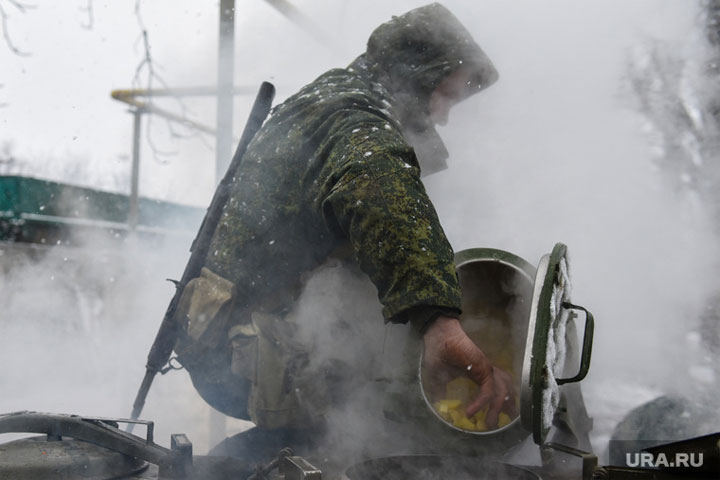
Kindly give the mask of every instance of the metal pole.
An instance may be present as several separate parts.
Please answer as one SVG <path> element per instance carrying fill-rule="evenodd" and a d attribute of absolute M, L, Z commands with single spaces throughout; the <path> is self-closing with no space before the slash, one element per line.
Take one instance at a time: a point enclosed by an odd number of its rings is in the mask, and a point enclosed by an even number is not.
<path fill-rule="evenodd" d="M 141 117 L 142 119 L 143 110 L 138 108 L 132 111 L 134 120 L 133 135 L 132 161 L 131 170 L 131 179 L 128 216 L 127 220 L 129 231 L 135 231 L 138 224 L 139 212 L 139 177 L 140 155 Z"/>
<path fill-rule="evenodd" d="M 234 22 L 235 0 L 220 0 L 219 23 L 218 56 L 217 84 L 218 90 L 217 102 L 216 125 L 217 134 L 216 141 L 216 184 L 223 176 L 232 156 L 233 99 L 234 79 Z"/>
<path fill-rule="evenodd" d="M 217 85 L 216 142 L 216 185 L 222 180 L 233 155 L 232 146 L 234 71 L 234 24 L 235 0 L 220 0 L 219 23 Z M 215 445 L 225 438 L 227 433 L 226 418 L 214 409 L 210 409 L 209 420 L 209 438 L 211 445 Z"/>

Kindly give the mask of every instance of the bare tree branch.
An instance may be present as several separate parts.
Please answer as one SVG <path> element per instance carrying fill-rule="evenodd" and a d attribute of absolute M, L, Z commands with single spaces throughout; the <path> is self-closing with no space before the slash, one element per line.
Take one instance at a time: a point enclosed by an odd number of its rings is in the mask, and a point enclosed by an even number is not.
<path fill-rule="evenodd" d="M 0 4 L 0 18 L 2 26 L 3 36 L 8 47 L 15 55 L 22 56 L 30 56 L 31 54 L 17 47 L 10 36 L 8 28 L 8 23 L 9 15 L 1 3 Z M 32 5 L 21 3 L 16 0 L 4 0 L 9 4 L 17 9 L 20 13 L 25 14 L 29 10 L 35 8 L 35 5 Z"/>
<path fill-rule="evenodd" d="M 10 4 L 17 8 L 17 9 L 23 13 L 24 13 L 28 10 L 33 9 L 37 7 L 36 5 L 26 4 L 19 2 L 16 0 L 7 0 Z"/>
<path fill-rule="evenodd" d="M 144 45 L 145 55 L 136 68 L 135 74 L 132 83 L 135 88 L 141 83 L 141 77 L 143 70 L 147 70 L 147 78 L 146 87 L 148 91 L 152 89 L 154 80 L 157 80 L 165 89 L 167 86 L 163 79 L 157 73 L 151 56 L 147 30 L 142 30 L 142 37 Z M 146 134 L 147 140 L 154 154 L 156 160 L 166 164 L 167 159 L 162 157 L 177 155 L 177 151 L 162 150 L 156 144 L 152 135 L 152 115 L 149 115 L 146 124 Z M 153 101 L 152 96 L 147 98 L 150 105 Z"/>
<path fill-rule="evenodd" d="M 87 24 L 81 24 L 81 27 L 88 30 L 92 30 L 94 23 L 93 0 L 87 0 L 86 7 L 80 7 L 80 11 L 86 12 L 88 17 L 87 20 Z"/>
<path fill-rule="evenodd" d="M 136 0 L 135 7 L 135 14 L 142 33 L 138 41 L 142 39 L 144 50 L 144 55 L 136 68 L 132 82 L 133 88 L 138 88 L 144 83 L 145 87 L 148 92 L 152 91 L 155 81 L 164 88 L 169 90 L 169 86 L 158 72 L 162 67 L 154 62 L 151 53 L 151 47 L 148 32 L 145 27 L 140 8 L 140 0 Z M 177 151 L 162 150 L 158 146 L 152 134 L 153 118 L 152 114 L 147 116 L 146 131 L 147 140 L 156 160 L 162 163 L 167 163 L 167 157 L 177 155 Z M 184 138 L 199 137 L 205 145 L 209 145 L 201 132 L 187 125 L 188 131 L 184 132 L 179 131 L 173 122 L 166 120 L 165 122 L 168 133 L 172 138 Z M 180 116 L 188 119 L 186 105 L 179 96 L 173 95 L 174 100 L 181 111 Z M 153 96 L 149 94 L 147 102 L 151 107 L 153 102 Z M 143 72 L 146 76 L 147 81 L 143 82 Z"/>

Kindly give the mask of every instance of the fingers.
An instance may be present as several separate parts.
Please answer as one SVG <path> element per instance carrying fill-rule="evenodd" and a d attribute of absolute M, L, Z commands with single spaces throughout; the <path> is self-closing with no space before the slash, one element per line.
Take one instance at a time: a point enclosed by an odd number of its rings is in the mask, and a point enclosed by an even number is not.
<path fill-rule="evenodd" d="M 487 412 L 485 416 L 485 423 L 489 429 L 493 429 L 497 427 L 498 416 L 504 402 L 504 395 L 502 382 L 498 382 L 493 372 L 491 371 L 484 383 L 480 385 L 480 393 L 475 400 L 470 403 L 466 410 L 466 414 L 469 418 L 479 411 L 487 408 Z"/>
<path fill-rule="evenodd" d="M 495 375 L 493 375 L 493 382 L 495 385 L 495 390 L 494 395 L 489 404 L 488 411 L 485 418 L 486 424 L 489 429 L 495 429 L 498 425 L 498 417 L 508 397 L 507 389 L 503 382 Z"/>
<path fill-rule="evenodd" d="M 480 394 L 468 406 L 466 410 L 466 414 L 469 418 L 479 411 L 487 407 L 487 412 L 485 416 L 485 422 L 488 429 L 494 429 L 498 427 L 498 418 L 500 412 L 505 412 L 512 418 L 517 417 L 517 409 L 515 405 L 515 397 L 512 385 L 512 379 L 508 374 L 499 368 L 493 367 L 491 372 L 483 384 L 480 385 Z"/>
<path fill-rule="evenodd" d="M 506 413 L 512 418 L 516 417 L 518 413 L 516 402 L 516 398 L 517 396 L 511 375 L 507 372 L 499 368 L 494 368 L 495 376 L 500 379 L 501 382 L 505 391 L 505 395 L 503 397 L 503 402 L 501 410 Z"/>
<path fill-rule="evenodd" d="M 516 402 L 516 395 L 513 390 L 512 394 L 508 397 L 505 402 L 501 411 L 507 413 L 510 418 L 516 418 L 519 414 L 518 408 Z"/>
<path fill-rule="evenodd" d="M 471 379 L 475 381 L 480 387 L 480 392 L 476 399 L 469 404 L 466 410 L 467 417 L 470 417 L 493 402 L 497 388 L 495 384 L 492 365 L 479 348 L 474 343 L 470 342 L 471 348 L 477 351 L 472 354 L 475 360 L 468 373 Z"/>
<path fill-rule="evenodd" d="M 499 414 L 505 411 L 512 419 L 518 415 L 515 403 L 515 395 L 511 376 L 506 372 L 493 366 L 482 351 L 465 333 L 456 319 L 451 319 L 427 332 L 424 337 L 424 349 L 423 365 L 428 376 L 428 382 L 424 386 L 429 392 L 432 398 L 441 398 L 447 383 L 458 376 L 468 377 L 479 386 L 479 393 L 470 402 L 465 409 L 466 418 L 471 418 L 479 411 L 487 409 L 485 416 L 485 424 L 488 429 L 497 429 Z"/>
<path fill-rule="evenodd" d="M 479 411 L 483 410 L 492 400 L 492 393 L 487 393 L 485 394 L 481 393 L 478 397 L 469 404 L 466 410 L 466 416 L 469 418 Z"/>

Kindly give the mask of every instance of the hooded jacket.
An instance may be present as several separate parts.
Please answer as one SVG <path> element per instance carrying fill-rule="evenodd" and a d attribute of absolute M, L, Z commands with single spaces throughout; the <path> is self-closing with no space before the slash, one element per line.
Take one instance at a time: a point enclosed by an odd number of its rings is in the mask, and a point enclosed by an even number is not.
<path fill-rule="evenodd" d="M 440 82 L 463 65 L 474 73 L 462 96 L 466 97 L 496 81 L 496 70 L 459 21 L 443 6 L 434 4 L 409 12 L 378 27 L 369 38 L 367 51 L 347 68 L 330 70 L 276 108 L 247 150 L 209 252 L 207 268 L 235 284 L 242 304 L 250 304 L 271 294 L 292 290 L 302 273 L 315 268 L 342 244 L 350 244 L 358 265 L 376 285 L 386 321 L 406 322 L 408 310 L 423 306 L 440 307 L 448 311 L 460 312 L 460 294 L 453 263 L 453 253 L 420 179 L 420 164 L 407 136 L 430 138 L 435 149 L 444 151 L 428 117 L 428 98 Z"/>
<path fill-rule="evenodd" d="M 471 70 L 471 79 L 458 96 L 465 97 L 491 84 L 498 77 L 493 66 L 457 19 L 441 5 L 433 4 L 395 18 L 377 28 L 370 37 L 366 51 L 346 68 L 330 70 L 276 107 L 248 147 L 231 188 L 230 196 L 210 245 L 204 277 L 197 279 L 197 288 L 186 289 L 188 307 L 178 308 L 184 319 L 185 338 L 176 347 L 181 363 L 187 368 L 198 391 L 214 407 L 237 418 L 248 418 L 268 428 L 297 424 L 298 401 L 291 399 L 293 391 L 319 391 L 317 380 L 309 389 L 291 388 L 286 380 L 298 377 L 284 351 L 293 338 L 281 343 L 278 336 L 292 337 L 290 324 L 254 338 L 255 329 L 271 328 L 271 320 L 256 322 L 252 313 L 274 314 L 287 312 L 299 292 L 303 275 L 319 266 L 338 250 L 350 251 L 357 264 L 376 286 L 385 321 L 404 323 L 410 320 L 423 325 L 439 314 L 459 316 L 462 299 L 453 261 L 454 254 L 420 179 L 421 168 L 417 153 L 430 157 L 442 156 L 444 149 L 428 118 L 429 97 L 442 80 L 462 66 Z M 218 313 L 232 296 L 228 325 L 210 329 L 211 303 Z M 255 344 L 259 337 L 271 339 L 265 344 Z M 262 360 L 264 345 L 268 353 Z"/>

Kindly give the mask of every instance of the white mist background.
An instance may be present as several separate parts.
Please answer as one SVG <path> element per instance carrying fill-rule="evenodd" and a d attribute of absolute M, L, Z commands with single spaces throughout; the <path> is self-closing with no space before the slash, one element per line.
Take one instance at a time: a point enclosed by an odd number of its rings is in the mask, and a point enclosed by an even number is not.
<path fill-rule="evenodd" d="M 582 2 L 571 1 L 444 1 L 464 23 L 501 72 L 498 84 L 453 109 L 448 126 L 440 129 L 451 155 L 448 170 L 425 180 L 455 250 L 485 245 L 514 252 L 534 264 L 560 240 L 569 246 L 575 301 L 589 308 L 597 317 L 592 372 L 584 383 L 590 414 L 596 418 L 596 442 L 599 449 L 614 425 L 627 410 L 663 392 L 688 392 L 717 386 L 700 384 L 689 368 L 709 360 L 689 341 L 705 297 L 716 291 L 717 241 L 704 207 L 676 194 L 652 165 L 653 150 L 622 86 L 629 49 L 657 37 L 690 57 L 701 55 L 697 4 L 667 0 Z M 33 56 L 20 58 L 0 47 L 0 125 L 0 143 L 10 141 L 21 173 L 127 192 L 132 122 L 125 106 L 110 99 L 110 90 L 129 87 L 144 53 L 133 2 L 94 2 L 94 27 L 82 30 L 84 2 L 44 2 L 25 15 L 13 14 L 9 26 L 14 42 Z M 25 320 L 26 308 L 15 300 L 0 325 L 27 325 L 27 332 L 0 335 L 0 355 L 6 368 L 0 376 L 0 411 L 32 409 L 99 415 L 128 415 L 150 345 L 173 290 L 163 279 L 178 276 L 184 267 L 187 246 L 181 241 L 165 249 L 133 244 L 116 253 L 129 265 L 121 291 L 96 314 L 100 327 L 52 330 Z M 238 2 L 236 17 L 235 85 L 254 87 L 269 79 L 278 86 L 278 102 L 329 68 L 345 65 L 362 52 L 369 33 L 379 24 L 425 1 L 301 1 L 293 3 L 327 34 L 330 40 L 319 43 L 263 2 Z M 217 4 L 167 0 L 141 3 L 142 18 L 149 35 L 155 67 L 170 86 L 212 85 L 216 76 Z M 152 135 L 160 146 L 178 154 L 157 160 L 145 141 L 142 147 L 141 194 L 205 207 L 214 189 L 214 151 L 198 139 L 178 140 L 167 135 L 162 120 L 152 119 Z M 158 427 L 170 432 L 203 430 L 206 411 L 183 372 L 156 379 L 144 417 L 158 420 Z M 211 125 L 214 121 L 214 103 L 208 99 L 188 99 L 192 117 Z M 252 98 L 238 96 L 234 131 L 240 135 Z M 30 279 L 52 276 L 58 262 L 48 262 L 42 274 L 33 267 L 18 274 Z M 50 300 L 55 287 L 44 285 L 32 302 L 57 308 Z M 3 291 L 18 295 L 30 288 L 6 276 Z M 24 359 L 23 351 L 53 345 L 55 354 Z M 114 276 L 100 261 L 95 263 L 99 275 Z M 113 304 L 137 313 L 126 319 Z"/>

